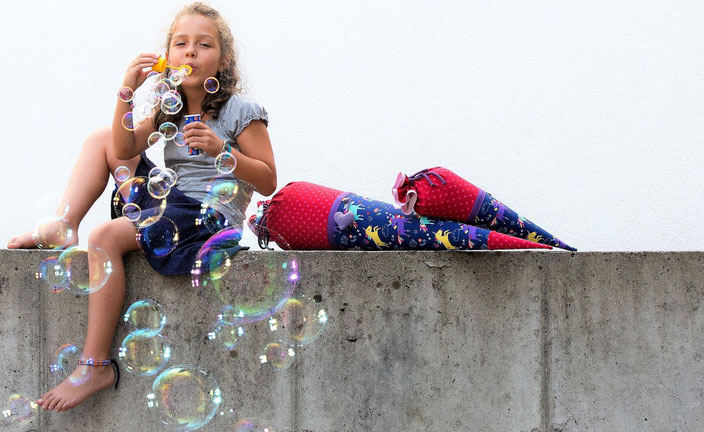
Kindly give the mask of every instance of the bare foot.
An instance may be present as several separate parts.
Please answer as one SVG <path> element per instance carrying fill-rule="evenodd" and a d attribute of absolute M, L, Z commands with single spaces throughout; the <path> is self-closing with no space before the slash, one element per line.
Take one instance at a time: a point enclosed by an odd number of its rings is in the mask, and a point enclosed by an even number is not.
<path fill-rule="evenodd" d="M 115 376 L 115 372 L 112 366 L 86 366 L 78 365 L 70 376 L 57 386 L 43 395 L 35 402 L 44 409 L 53 410 L 57 412 L 68 410 L 78 405 L 95 393 L 114 384 Z"/>
<path fill-rule="evenodd" d="M 78 243 L 77 231 L 77 227 L 73 227 L 66 221 L 62 219 L 47 222 L 37 227 L 35 230 L 29 231 L 19 236 L 13 237 L 7 244 L 7 249 L 32 249 L 40 247 L 49 249 L 60 248 L 66 248 Z"/>

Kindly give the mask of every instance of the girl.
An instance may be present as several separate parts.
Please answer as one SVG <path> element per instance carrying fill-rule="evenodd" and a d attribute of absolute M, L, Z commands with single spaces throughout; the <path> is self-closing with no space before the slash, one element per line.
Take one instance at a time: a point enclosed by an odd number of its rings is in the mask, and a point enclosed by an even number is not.
<path fill-rule="evenodd" d="M 165 164 L 176 171 L 179 180 L 168 196 L 164 216 L 173 220 L 178 227 L 180 238 L 177 248 L 165 257 L 147 256 L 148 261 L 160 274 L 189 274 L 197 251 L 210 234 L 204 227 L 195 224 L 208 180 L 219 175 L 212 161 L 230 144 L 237 163 L 233 176 L 249 183 L 262 195 L 270 195 L 276 190 L 277 178 L 273 154 L 267 130 L 268 114 L 264 108 L 242 95 L 236 86 L 240 81 L 230 28 L 217 11 L 199 2 L 182 8 L 172 23 L 166 41 L 168 64 L 173 66 L 190 65 L 193 71 L 178 89 L 183 101 L 183 109 L 175 115 L 169 116 L 159 112 L 130 132 L 122 126 L 123 115 L 131 110 L 129 104 L 118 99 L 112 126 L 94 132 L 87 138 L 66 187 L 65 196 L 69 210 L 65 217 L 75 234 L 83 217 L 105 188 L 109 175 L 120 166 L 126 166 L 134 176 L 147 176 L 153 165 L 143 153 L 147 147 L 147 137 L 166 121 L 174 122 L 185 134 L 187 146 L 179 147 L 170 142 L 164 147 Z M 112 263 L 112 273 L 103 288 L 89 295 L 89 313 L 86 338 L 81 358 L 71 376 L 36 401 L 42 408 L 59 412 L 75 407 L 96 392 L 113 384 L 117 387 L 119 370 L 114 359 L 109 359 L 115 329 L 122 310 L 125 294 L 124 254 L 138 249 L 135 225 L 125 217 L 113 214 L 113 219 L 98 226 L 89 235 L 89 245 L 99 247 L 107 253 Z M 135 89 L 145 81 L 148 72 L 144 70 L 157 64 L 158 55 L 141 53 L 129 66 L 121 86 Z M 9 241 L 8 248 L 31 248 L 37 246 L 30 231 Z M 252 188 L 239 189 L 246 199 L 239 199 L 232 213 L 243 213 L 251 198 Z M 220 90 L 213 94 L 206 93 L 203 83 L 209 77 L 216 77 L 220 83 Z M 202 121 L 184 125 L 183 118 L 187 114 L 200 114 Z M 200 150 L 200 154 L 189 157 L 189 148 Z M 68 245 L 77 243 L 75 236 Z"/>

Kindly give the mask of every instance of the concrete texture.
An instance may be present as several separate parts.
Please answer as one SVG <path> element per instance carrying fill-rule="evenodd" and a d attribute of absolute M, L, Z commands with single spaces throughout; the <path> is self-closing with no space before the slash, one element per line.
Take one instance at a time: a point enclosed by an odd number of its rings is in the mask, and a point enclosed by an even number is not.
<path fill-rule="evenodd" d="M 621 431 L 692 431 L 704 429 L 702 339 L 704 332 L 704 252 L 665 253 L 457 252 L 331 252 L 298 251 L 302 280 L 296 292 L 317 297 L 330 319 L 320 339 L 298 351 L 291 369 L 276 372 L 258 362 L 259 351 L 269 339 L 262 322 L 248 327 L 237 349 L 229 352 L 218 349 L 205 336 L 220 306 L 209 292 L 192 288 L 189 277 L 166 277 L 155 274 L 138 252 L 127 257 L 128 294 L 124 309 L 137 299 L 152 298 L 164 304 L 169 319 L 163 334 L 170 339 L 173 355 L 168 365 L 196 364 L 216 375 L 224 396 L 222 413 L 201 431 L 230 430 L 238 418 L 257 418 L 279 431 L 520 431 L 524 432 Z M 66 342 L 83 344 L 88 299 L 65 293 L 53 294 L 32 275 L 47 251 L 1 251 L 0 334 L 4 349 L 0 351 L 2 400 L 14 392 L 37 396 L 54 384 L 48 370 L 55 349 Z M 145 406 L 153 378 L 124 374 L 118 391 L 104 390 L 72 412 L 41 415 L 13 430 L 64 431 L 163 430 Z M 266 260 L 279 259 L 283 252 L 246 251 L 238 255 L 235 266 L 260 265 Z M 120 325 L 115 340 L 115 351 L 128 329 Z"/>

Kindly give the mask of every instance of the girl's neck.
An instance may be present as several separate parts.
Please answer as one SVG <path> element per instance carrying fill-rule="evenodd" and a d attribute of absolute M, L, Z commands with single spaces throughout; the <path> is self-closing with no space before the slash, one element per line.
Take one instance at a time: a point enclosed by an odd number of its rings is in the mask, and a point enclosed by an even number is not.
<path fill-rule="evenodd" d="M 185 107 L 187 114 L 192 115 L 201 113 L 201 108 L 202 102 L 206 94 L 205 90 L 201 87 L 199 88 L 195 88 L 182 88 L 184 94 L 185 94 L 187 102 L 187 106 Z"/>

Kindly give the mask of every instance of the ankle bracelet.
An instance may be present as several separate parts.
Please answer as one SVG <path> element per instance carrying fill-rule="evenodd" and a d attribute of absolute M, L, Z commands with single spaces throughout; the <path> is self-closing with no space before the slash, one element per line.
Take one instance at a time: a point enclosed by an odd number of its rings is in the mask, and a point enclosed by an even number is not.
<path fill-rule="evenodd" d="M 83 358 L 79 358 L 77 362 L 78 365 L 99 366 L 106 366 L 111 364 L 113 362 L 110 360 L 96 361 L 92 358 L 85 360 L 81 359 Z"/>

